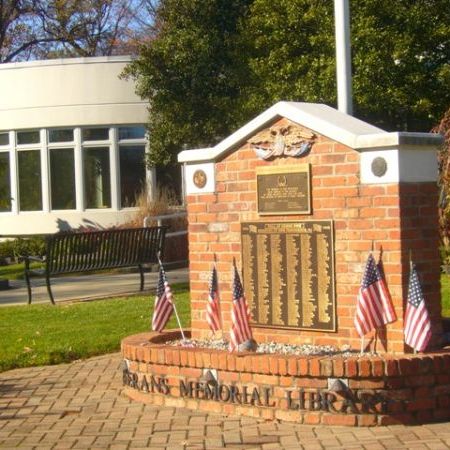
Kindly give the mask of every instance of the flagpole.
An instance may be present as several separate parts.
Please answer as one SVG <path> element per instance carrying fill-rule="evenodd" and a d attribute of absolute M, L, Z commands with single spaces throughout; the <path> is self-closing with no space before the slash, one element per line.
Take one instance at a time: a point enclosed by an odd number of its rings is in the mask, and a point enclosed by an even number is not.
<path fill-rule="evenodd" d="M 173 300 L 172 302 L 176 318 L 182 336 L 182 340 L 185 341 L 186 340 L 181 324 L 176 307 L 174 299 L 174 298 L 172 295 Z M 160 267 L 164 272 L 164 270 L 161 259 L 160 258 L 160 253 L 158 250 L 157 257 Z"/>

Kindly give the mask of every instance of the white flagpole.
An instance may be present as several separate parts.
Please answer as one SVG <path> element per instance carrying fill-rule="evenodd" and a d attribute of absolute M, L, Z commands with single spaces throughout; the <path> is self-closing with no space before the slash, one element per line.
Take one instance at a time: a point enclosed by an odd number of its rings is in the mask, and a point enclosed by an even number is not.
<path fill-rule="evenodd" d="M 182 340 L 184 341 L 186 340 L 181 324 L 176 307 L 174 299 L 174 297 L 172 294 L 172 303 L 174 310 L 177 322 L 182 336 Z M 160 252 L 158 252 L 157 257 L 160 267 L 164 272 L 164 270 L 161 259 L 160 258 Z"/>

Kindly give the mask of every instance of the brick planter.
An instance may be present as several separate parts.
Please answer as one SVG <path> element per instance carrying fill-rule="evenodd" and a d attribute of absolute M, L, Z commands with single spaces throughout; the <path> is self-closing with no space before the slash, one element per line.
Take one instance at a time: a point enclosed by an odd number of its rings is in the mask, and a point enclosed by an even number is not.
<path fill-rule="evenodd" d="M 322 424 L 356 426 L 368 426 L 398 424 L 417 424 L 450 419 L 450 349 L 422 355 L 384 355 L 380 357 L 322 357 L 288 356 L 246 353 L 233 354 L 223 351 L 165 346 L 164 342 L 179 338 L 179 332 L 161 333 L 145 333 L 127 337 L 122 342 L 122 353 L 127 365 L 123 375 L 126 394 L 133 399 L 148 403 L 270 419 L 277 419 L 308 424 Z M 216 380 L 207 379 L 212 374 Z M 336 378 L 342 382 L 335 384 Z"/>

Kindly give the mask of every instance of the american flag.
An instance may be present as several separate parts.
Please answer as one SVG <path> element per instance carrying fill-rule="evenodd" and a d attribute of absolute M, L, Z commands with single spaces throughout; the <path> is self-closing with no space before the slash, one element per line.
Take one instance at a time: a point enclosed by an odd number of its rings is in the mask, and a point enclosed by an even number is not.
<path fill-rule="evenodd" d="M 362 337 L 373 329 L 394 321 L 397 319 L 395 311 L 393 307 L 391 298 L 381 271 L 372 254 L 369 255 L 358 296 L 356 312 L 354 321 L 357 332 Z"/>
<path fill-rule="evenodd" d="M 211 274 L 209 289 L 207 308 L 207 317 L 206 315 L 207 322 L 211 330 L 214 332 L 218 331 L 221 328 L 220 323 L 220 313 L 219 302 L 218 285 L 218 281 L 217 270 L 214 264 Z"/>
<path fill-rule="evenodd" d="M 431 337 L 431 324 L 419 281 L 418 275 L 414 266 L 412 264 L 409 282 L 407 306 L 405 315 L 404 328 L 405 343 L 417 351 L 422 351 L 426 348 Z"/>
<path fill-rule="evenodd" d="M 159 332 L 163 330 L 168 321 L 169 320 L 174 308 L 173 301 L 173 297 L 170 286 L 167 281 L 165 273 L 162 265 L 160 265 L 159 278 L 155 300 L 154 311 L 152 321 L 152 329 Z"/>
<path fill-rule="evenodd" d="M 233 292 L 233 301 L 231 319 L 230 343 L 229 348 L 230 351 L 234 351 L 240 344 L 248 340 L 252 339 L 252 332 L 249 324 L 250 318 L 249 310 L 247 305 L 238 271 L 236 266 L 234 263 Z"/>

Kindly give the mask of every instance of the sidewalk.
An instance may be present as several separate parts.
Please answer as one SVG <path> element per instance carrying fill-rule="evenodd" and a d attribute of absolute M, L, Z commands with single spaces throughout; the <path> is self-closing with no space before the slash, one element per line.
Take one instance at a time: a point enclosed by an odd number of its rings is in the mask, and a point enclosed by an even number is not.
<path fill-rule="evenodd" d="M 168 450 L 193 449 L 246 449 L 250 450 L 317 449 L 363 449 L 367 450 L 390 449 L 422 449 L 437 450 L 450 448 L 450 423 L 434 424 L 414 427 L 398 426 L 375 428 L 362 428 L 311 426 L 289 423 L 267 422 L 258 419 L 230 417 L 210 413 L 147 405 L 132 401 L 121 395 L 121 356 L 117 353 L 63 365 L 12 370 L 0 374 L 0 448 L 10 449 L 14 448 L 43 450 L 50 449 L 163 449 Z"/>
<path fill-rule="evenodd" d="M 57 302 L 72 300 L 83 300 L 121 295 L 139 293 L 140 280 L 139 273 L 104 273 L 93 275 L 80 275 L 60 277 L 51 279 L 51 285 L 55 300 Z M 26 304 L 28 301 L 27 291 L 25 281 L 21 280 L 13 280 L 9 282 L 13 289 L 5 290 L 0 290 L 0 306 L 19 304 Z M 32 303 L 50 303 L 44 279 L 42 277 L 31 279 L 33 296 Z M 167 271 L 167 277 L 170 284 L 173 284 L 188 281 L 188 268 L 184 268 Z M 158 272 L 145 273 L 145 282 L 144 286 L 145 292 L 155 292 L 158 276 Z"/>

